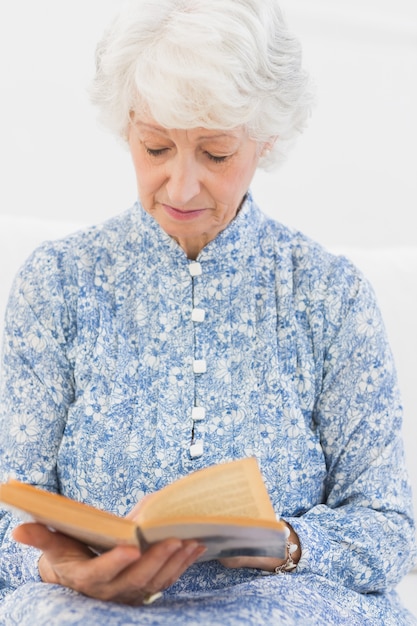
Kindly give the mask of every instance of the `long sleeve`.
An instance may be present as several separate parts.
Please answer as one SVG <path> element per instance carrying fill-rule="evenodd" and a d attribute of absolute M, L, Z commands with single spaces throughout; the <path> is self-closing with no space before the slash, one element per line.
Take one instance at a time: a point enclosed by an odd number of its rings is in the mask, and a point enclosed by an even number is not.
<path fill-rule="evenodd" d="M 0 431 L 1 483 L 12 477 L 55 491 L 59 490 L 56 469 L 57 452 L 64 428 L 67 408 L 73 397 L 71 369 L 66 354 L 66 347 L 68 343 L 68 314 L 63 304 L 62 289 L 57 270 L 58 258 L 51 253 L 34 255 L 25 266 L 16 280 L 10 298 L 7 311 L 3 346 L 0 397 Z M 4 587 L 13 588 L 26 581 L 38 579 L 37 563 L 39 554 L 37 550 L 17 544 L 11 537 L 11 532 L 18 522 L 10 513 L 2 511 L 0 522 L 1 567 L 0 576 Z"/>
<path fill-rule="evenodd" d="M 314 411 L 314 415 L 326 461 L 325 503 L 315 506 L 301 516 L 288 519 L 300 537 L 303 552 L 298 571 L 312 571 L 362 593 L 382 591 L 395 585 L 410 568 L 415 556 L 415 529 L 412 518 L 410 485 L 407 478 L 401 435 L 401 407 L 394 364 L 373 292 L 366 281 L 356 276 L 352 283 L 348 297 L 336 316 L 328 312 L 327 337 L 324 341 L 322 385 Z M 334 284 L 340 277 L 337 273 L 333 277 Z"/>

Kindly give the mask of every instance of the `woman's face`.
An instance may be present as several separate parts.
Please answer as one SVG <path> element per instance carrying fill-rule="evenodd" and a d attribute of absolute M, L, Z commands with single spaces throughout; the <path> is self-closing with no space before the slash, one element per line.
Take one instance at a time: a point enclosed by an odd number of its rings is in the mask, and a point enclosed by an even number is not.
<path fill-rule="evenodd" d="M 167 129 L 156 124 L 152 119 L 139 117 L 132 113 L 128 139 L 136 174 L 139 197 L 144 208 L 170 236 L 178 242 L 189 258 L 195 258 L 205 245 L 216 237 L 234 218 L 247 191 L 259 161 L 260 145 L 249 137 L 243 128 L 226 131 L 209 130 L 202 128 L 187 130 Z"/>

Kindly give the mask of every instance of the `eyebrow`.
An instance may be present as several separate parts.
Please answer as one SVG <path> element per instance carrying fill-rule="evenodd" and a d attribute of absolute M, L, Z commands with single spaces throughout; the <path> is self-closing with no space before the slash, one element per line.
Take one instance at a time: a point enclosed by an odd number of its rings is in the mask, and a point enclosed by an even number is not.
<path fill-rule="evenodd" d="M 228 132 L 220 132 L 214 135 L 200 135 L 197 140 L 209 140 L 223 138 L 225 137 L 230 138 L 236 138 L 232 130 Z M 161 134 L 167 134 L 167 130 L 170 130 L 162 127 L 146 123 L 139 120 L 135 122 L 135 125 L 143 127 L 146 129 L 152 130 L 160 133 Z"/>
<path fill-rule="evenodd" d="M 227 133 L 223 132 L 224 133 L 219 133 L 215 135 L 202 135 L 197 138 L 200 140 L 206 140 L 224 138 L 224 137 L 229 138 L 236 138 L 235 135 L 231 132 Z"/>

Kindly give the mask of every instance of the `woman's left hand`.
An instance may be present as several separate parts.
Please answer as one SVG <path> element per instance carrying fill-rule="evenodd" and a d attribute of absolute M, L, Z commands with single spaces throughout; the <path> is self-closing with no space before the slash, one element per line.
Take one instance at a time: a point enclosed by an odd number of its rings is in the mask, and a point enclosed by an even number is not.
<path fill-rule="evenodd" d="M 243 556 L 241 557 L 234 557 L 219 559 L 222 565 L 229 568 L 253 568 L 273 572 L 275 568 L 285 564 L 287 559 L 279 559 L 268 557 L 249 557 Z M 299 538 L 293 529 L 288 523 L 286 525 L 290 532 L 288 539 L 288 543 L 297 545 L 297 550 L 291 554 L 294 564 L 297 564 L 301 556 L 301 551 Z"/>
<path fill-rule="evenodd" d="M 274 558 L 266 557 L 247 557 L 244 556 L 240 557 L 232 557 L 220 559 L 219 560 L 222 565 L 228 568 L 248 568 L 261 569 L 261 570 L 273 572 L 277 566 L 281 565 L 286 561 Z"/>

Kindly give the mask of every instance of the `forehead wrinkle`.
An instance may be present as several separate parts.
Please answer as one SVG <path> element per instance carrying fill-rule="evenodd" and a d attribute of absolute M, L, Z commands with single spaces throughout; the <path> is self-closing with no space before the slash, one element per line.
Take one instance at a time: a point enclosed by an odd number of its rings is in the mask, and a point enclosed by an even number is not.
<path fill-rule="evenodd" d="M 197 131 L 202 132 L 197 138 L 198 141 L 209 140 L 214 140 L 228 138 L 236 139 L 237 135 L 232 131 L 219 131 L 221 132 L 214 131 L 214 134 L 206 134 L 207 132 L 211 133 L 209 129 L 202 129 L 196 128 L 194 129 L 184 129 L 188 138 L 190 139 L 190 133 L 197 132 Z M 177 130 L 182 130 L 180 129 L 171 129 L 152 124 L 140 120 L 136 120 L 135 125 L 136 125 L 163 135 L 168 136 L 170 131 Z"/>
<path fill-rule="evenodd" d="M 140 120 L 138 120 L 134 122 L 135 126 L 139 127 L 143 127 L 145 130 L 149 130 L 153 131 L 158 132 L 161 134 L 168 134 L 168 129 L 147 123 Z"/>

